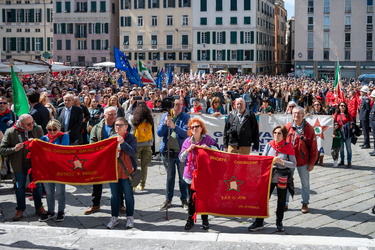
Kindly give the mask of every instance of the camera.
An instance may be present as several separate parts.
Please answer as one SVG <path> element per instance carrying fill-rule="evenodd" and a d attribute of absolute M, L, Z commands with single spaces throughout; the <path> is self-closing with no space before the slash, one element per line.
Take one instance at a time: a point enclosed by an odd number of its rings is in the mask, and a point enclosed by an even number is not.
<path fill-rule="evenodd" d="M 142 96 L 136 96 L 132 99 L 137 101 L 142 100 Z"/>
<path fill-rule="evenodd" d="M 180 96 L 179 95 L 175 95 L 171 97 L 167 97 L 162 100 L 162 104 L 161 107 L 163 111 L 167 111 L 173 108 L 174 104 L 174 101 L 180 99 Z"/>

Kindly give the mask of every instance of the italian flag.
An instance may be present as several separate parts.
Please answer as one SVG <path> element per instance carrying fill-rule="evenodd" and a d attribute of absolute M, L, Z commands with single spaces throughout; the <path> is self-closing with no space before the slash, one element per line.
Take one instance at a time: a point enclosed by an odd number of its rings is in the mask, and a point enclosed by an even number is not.
<path fill-rule="evenodd" d="M 340 84 L 341 76 L 340 71 L 339 60 L 337 59 L 335 70 L 335 74 L 334 87 L 337 91 L 338 96 L 342 102 L 343 100 L 344 102 L 344 95 L 342 91 L 341 90 L 341 82 Z"/>
<path fill-rule="evenodd" d="M 147 84 L 151 84 L 156 85 L 154 80 L 153 78 L 147 69 L 147 68 L 139 59 L 138 62 L 138 68 L 139 74 L 141 78 L 143 83 Z"/>

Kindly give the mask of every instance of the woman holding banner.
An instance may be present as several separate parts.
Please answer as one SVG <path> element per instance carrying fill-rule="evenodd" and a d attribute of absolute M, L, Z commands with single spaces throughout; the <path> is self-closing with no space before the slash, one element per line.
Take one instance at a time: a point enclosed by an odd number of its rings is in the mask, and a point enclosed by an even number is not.
<path fill-rule="evenodd" d="M 121 161 L 123 161 L 124 165 L 127 169 L 128 173 L 132 174 L 136 169 L 136 161 L 135 156 L 137 152 L 137 141 L 135 136 L 131 134 L 127 131 L 128 127 L 128 121 L 123 117 L 118 117 L 116 120 L 114 125 L 120 147 L 120 150 L 118 164 L 118 182 L 114 183 L 110 183 L 111 197 L 111 213 L 112 217 L 107 226 L 108 229 L 113 229 L 119 222 L 119 216 L 121 200 L 121 193 L 123 192 L 125 196 L 126 212 L 127 220 L 126 224 L 126 228 L 129 229 L 134 227 L 134 198 L 132 186 L 128 176 L 123 168 Z"/>
<path fill-rule="evenodd" d="M 287 133 L 287 129 L 281 125 L 277 125 L 273 130 L 273 136 L 274 140 L 271 141 L 266 145 L 262 155 L 265 156 L 275 156 L 274 161 L 270 191 L 270 196 L 276 186 L 277 188 L 277 198 L 276 221 L 276 225 L 277 231 L 281 232 L 285 231 L 282 222 L 284 215 L 286 200 L 287 189 L 293 197 L 294 193 L 294 187 L 292 173 L 290 169 L 296 167 L 296 160 L 294 150 L 292 144 L 286 142 Z M 263 218 L 257 218 L 253 224 L 248 227 L 248 231 L 256 231 L 264 228 L 263 224 L 264 220 Z"/>
<path fill-rule="evenodd" d="M 200 146 L 204 148 L 213 148 L 218 149 L 218 145 L 213 139 L 213 138 L 206 134 L 207 132 L 206 127 L 202 120 L 198 118 L 192 118 L 187 125 L 188 129 L 188 138 L 184 142 L 181 148 L 181 151 L 179 155 L 179 159 L 181 162 L 185 162 L 185 165 L 183 177 L 184 181 L 187 183 L 189 192 L 188 211 L 188 219 L 184 229 L 189 230 L 193 227 L 195 220 L 194 221 L 195 207 L 195 202 L 193 199 L 193 195 L 196 191 L 191 188 L 193 177 L 193 173 L 196 168 L 196 159 L 195 161 L 196 153 L 195 146 Z M 201 215 L 203 229 L 208 230 L 209 228 L 208 215 Z"/>
<path fill-rule="evenodd" d="M 65 216 L 64 212 L 66 203 L 66 195 L 65 184 L 59 183 L 43 183 L 46 191 L 46 197 L 48 208 L 48 212 L 42 216 L 39 220 L 39 222 L 44 222 L 49 220 L 55 217 L 55 191 L 57 196 L 58 206 L 58 213 L 55 221 L 60 222 L 64 221 Z M 41 140 L 55 144 L 64 145 L 70 145 L 69 140 L 69 135 L 60 131 L 61 129 L 61 125 L 59 121 L 55 119 L 51 119 L 46 126 L 48 133 L 40 138 Z"/>

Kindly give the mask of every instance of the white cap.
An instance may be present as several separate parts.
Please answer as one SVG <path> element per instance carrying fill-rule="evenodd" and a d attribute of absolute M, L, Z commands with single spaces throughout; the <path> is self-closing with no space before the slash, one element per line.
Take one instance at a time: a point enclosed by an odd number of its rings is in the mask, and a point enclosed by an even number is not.
<path fill-rule="evenodd" d="M 367 86 L 363 86 L 360 90 L 360 92 L 363 92 L 368 93 L 369 91 L 369 87 Z"/>
<path fill-rule="evenodd" d="M 375 97 L 375 91 L 374 89 L 371 93 L 370 97 Z"/>

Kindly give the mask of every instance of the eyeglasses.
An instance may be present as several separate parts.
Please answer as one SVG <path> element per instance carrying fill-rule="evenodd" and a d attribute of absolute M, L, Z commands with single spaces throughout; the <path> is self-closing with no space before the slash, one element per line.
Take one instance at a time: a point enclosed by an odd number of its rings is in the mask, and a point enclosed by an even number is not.
<path fill-rule="evenodd" d="M 334 126 L 339 126 L 339 124 L 334 124 Z"/>
<path fill-rule="evenodd" d="M 116 116 L 116 113 L 108 113 L 105 115 L 112 116 Z"/>
<path fill-rule="evenodd" d="M 190 128 L 191 130 L 200 128 L 202 126 L 198 125 L 194 125 L 196 126 L 190 126 Z"/>
<path fill-rule="evenodd" d="M 149 93 L 150 95 L 154 95 L 156 93 Z"/>
<path fill-rule="evenodd" d="M 133 94 L 128 95 L 131 97 L 132 97 L 136 96 Z"/>
<path fill-rule="evenodd" d="M 274 134 L 281 135 L 283 133 L 279 132 L 274 132 Z"/>
<path fill-rule="evenodd" d="M 32 126 L 33 125 L 32 121 L 31 123 L 26 123 L 28 124 L 22 123 L 24 126 Z"/>
<path fill-rule="evenodd" d="M 120 128 L 126 125 L 124 124 L 115 124 L 116 127 L 120 127 Z"/>
<path fill-rule="evenodd" d="M 51 129 L 50 127 L 49 129 L 46 130 L 49 131 L 57 131 L 57 129 L 55 128 Z"/>
<path fill-rule="evenodd" d="M 0 102 L 0 104 L 5 105 L 8 103 L 6 102 Z"/>
<path fill-rule="evenodd" d="M 219 101 L 215 101 L 214 103 L 221 103 Z"/>

